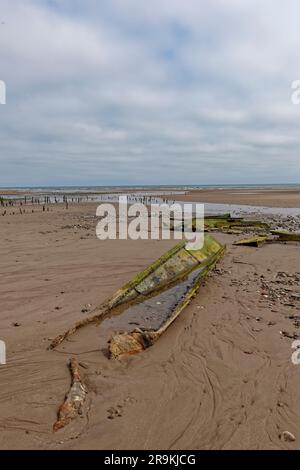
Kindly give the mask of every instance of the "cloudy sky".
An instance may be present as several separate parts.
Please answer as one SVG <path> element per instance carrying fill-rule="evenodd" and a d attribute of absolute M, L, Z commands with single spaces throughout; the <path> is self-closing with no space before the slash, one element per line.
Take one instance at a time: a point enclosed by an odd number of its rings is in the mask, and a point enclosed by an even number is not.
<path fill-rule="evenodd" d="M 157 184 L 300 183 L 300 107 L 291 104 L 291 82 L 300 78 L 300 0 L 162 0 L 39 0 L 0 0 L 0 79 L 7 83 L 7 105 L 0 105 L 0 186 L 48 185 Z"/>

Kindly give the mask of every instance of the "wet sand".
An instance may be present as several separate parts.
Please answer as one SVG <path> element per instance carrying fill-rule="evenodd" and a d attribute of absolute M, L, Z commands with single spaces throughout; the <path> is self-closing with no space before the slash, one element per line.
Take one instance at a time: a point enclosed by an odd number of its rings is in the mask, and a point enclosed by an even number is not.
<path fill-rule="evenodd" d="M 0 449 L 300 449 L 300 367 L 291 363 L 293 337 L 298 334 L 299 300 L 296 295 L 300 293 L 299 243 L 275 244 L 254 248 L 231 246 L 235 236 L 216 234 L 217 239 L 227 244 L 227 253 L 200 289 L 195 299 L 155 345 L 138 355 L 118 361 L 109 360 L 99 334 L 100 325 L 91 325 L 78 332 L 54 351 L 46 350 L 52 338 L 85 316 L 124 283 L 173 245 L 175 241 L 99 241 L 95 235 L 95 204 L 70 204 L 67 211 L 63 205 L 51 206 L 51 211 L 31 213 L 29 207 L 25 214 L 8 215 L 14 208 L 8 208 L 6 216 L 0 218 L 1 283 L 0 287 L 1 309 L 0 338 L 7 343 L 7 365 L 0 367 Z M 84 413 L 64 429 L 53 435 L 52 428 L 58 409 L 71 383 L 66 362 L 76 353 L 89 391 Z M 296 442 L 286 442 L 280 437 L 285 430 L 295 434 Z M 277 195 L 272 203 L 278 206 Z"/>
<path fill-rule="evenodd" d="M 191 190 L 185 195 L 180 195 L 180 200 L 187 201 L 212 203 L 235 204 L 273 207 L 296 208 L 300 208 L 300 189 L 254 189 L 242 188 L 236 189 L 213 189 Z"/>

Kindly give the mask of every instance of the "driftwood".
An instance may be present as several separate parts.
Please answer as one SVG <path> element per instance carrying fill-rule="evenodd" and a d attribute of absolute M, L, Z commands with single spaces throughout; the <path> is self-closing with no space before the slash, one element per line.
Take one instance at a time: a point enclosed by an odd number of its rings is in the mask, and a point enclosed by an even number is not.
<path fill-rule="evenodd" d="M 58 411 L 58 415 L 57 420 L 53 426 L 53 433 L 64 427 L 73 419 L 82 413 L 82 408 L 87 394 L 87 390 L 85 386 L 82 381 L 77 360 L 74 358 L 72 358 L 69 363 L 69 367 L 71 374 L 72 380 L 71 387 L 66 397 L 64 403 L 60 407 Z"/>

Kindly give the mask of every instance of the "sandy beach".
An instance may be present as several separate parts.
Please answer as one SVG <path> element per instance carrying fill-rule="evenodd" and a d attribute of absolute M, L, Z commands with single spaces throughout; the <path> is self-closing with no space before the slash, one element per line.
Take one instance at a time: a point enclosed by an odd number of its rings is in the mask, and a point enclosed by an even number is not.
<path fill-rule="evenodd" d="M 300 449 L 300 367 L 291 362 L 293 340 L 298 337 L 300 292 L 299 243 L 272 244 L 257 248 L 232 246 L 236 236 L 216 232 L 215 237 L 227 246 L 226 255 L 202 285 L 196 297 L 164 335 L 150 348 L 140 354 L 117 361 L 108 359 L 107 352 L 99 340 L 100 325 L 91 325 L 78 332 L 55 350 L 46 350 L 52 339 L 77 321 L 82 319 L 129 279 L 174 245 L 175 241 L 153 241 L 111 240 L 102 242 L 96 238 L 96 204 L 49 205 L 49 211 L 42 211 L 42 206 L 27 206 L 23 215 L 14 208 L 0 210 L 1 296 L 0 338 L 7 343 L 7 365 L 0 365 L 0 449 Z M 241 190 L 206 191 L 193 193 L 179 199 L 208 201 L 288 207 L 300 207 L 300 191 L 257 191 L 241 194 Z M 87 405 L 84 413 L 56 434 L 51 431 L 58 409 L 71 385 L 67 362 L 72 355 L 77 355 L 88 391 Z M 288 443 L 281 436 L 287 430 L 297 439 Z"/>
<path fill-rule="evenodd" d="M 49 460 L 55 470 L 66 455 L 68 466 L 79 463 L 87 467 L 90 454 L 100 464 L 137 468 L 143 464 L 173 467 L 210 464 L 217 458 L 223 466 L 226 459 L 260 460 L 273 454 L 254 451 L 275 450 L 275 459 L 284 463 L 300 449 L 300 111 L 299 2 L 269 2 L 141 0 L 83 1 L 1 1 L 0 19 L 0 299 L 0 454 L 23 465 L 29 456 L 35 462 Z"/>

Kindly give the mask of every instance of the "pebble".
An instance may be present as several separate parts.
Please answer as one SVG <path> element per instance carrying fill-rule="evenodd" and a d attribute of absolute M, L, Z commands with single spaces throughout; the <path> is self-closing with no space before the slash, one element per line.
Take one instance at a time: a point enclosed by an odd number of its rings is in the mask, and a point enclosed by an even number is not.
<path fill-rule="evenodd" d="M 290 432 L 288 431 L 284 431 L 282 434 L 283 439 L 287 442 L 294 442 L 296 439 L 294 435 Z"/>
<path fill-rule="evenodd" d="M 87 304 L 85 305 L 81 308 L 81 312 L 83 313 L 87 313 L 90 309 L 91 308 L 91 304 Z"/>

